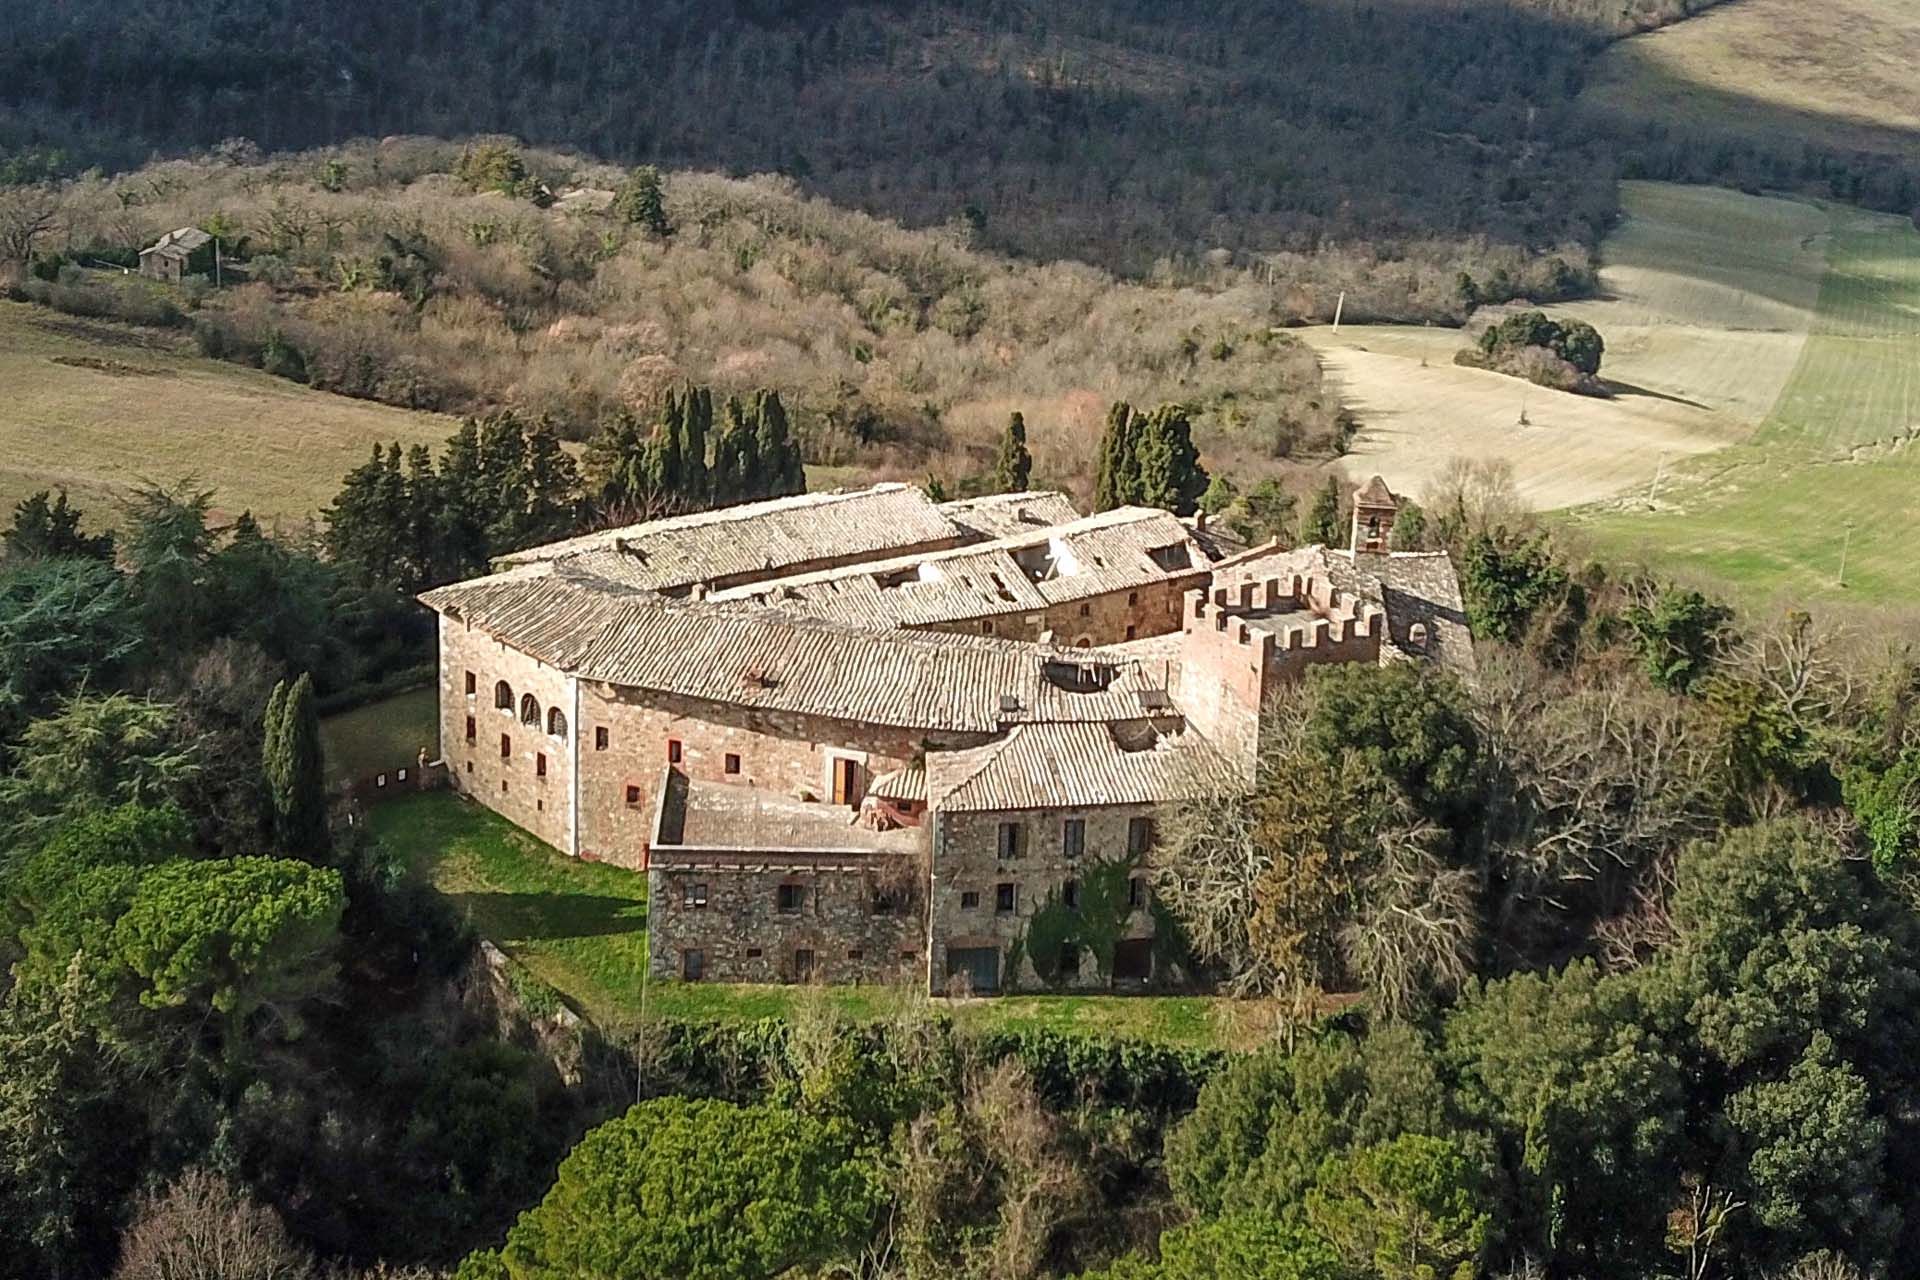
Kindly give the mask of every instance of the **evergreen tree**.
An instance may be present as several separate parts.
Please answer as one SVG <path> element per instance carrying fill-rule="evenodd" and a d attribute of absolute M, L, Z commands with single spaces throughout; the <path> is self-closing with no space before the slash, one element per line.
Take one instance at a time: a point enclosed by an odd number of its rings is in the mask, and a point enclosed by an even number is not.
<path fill-rule="evenodd" d="M 563 536 L 571 531 L 577 516 L 580 498 L 580 476 L 574 460 L 564 449 L 551 420 L 543 418 L 526 432 L 524 485 L 525 507 L 523 525 L 514 547 L 495 547 L 495 551 L 518 549 Z"/>
<path fill-rule="evenodd" d="M 712 419 L 712 398 L 709 389 L 690 389 L 681 440 L 681 489 L 689 508 L 703 509 L 711 505 L 713 496 L 707 455 Z"/>
<path fill-rule="evenodd" d="M 435 473 L 430 451 L 425 444 L 416 444 L 408 451 L 404 516 L 406 522 L 405 561 L 402 590 L 413 595 L 436 581 L 436 573 L 442 559 L 439 546 L 442 506 L 439 477 Z"/>
<path fill-rule="evenodd" d="M 655 166 L 643 165 L 633 169 L 617 194 L 613 206 L 614 212 L 630 225 L 638 226 L 656 238 L 667 238 L 674 231 L 665 209 L 661 175 Z"/>
<path fill-rule="evenodd" d="M 1208 485 L 1208 475 L 1200 465 L 1191 437 L 1191 425 L 1183 408 L 1168 403 L 1141 419 L 1135 433 L 1134 452 L 1137 472 L 1131 501 L 1144 506 L 1163 508 L 1181 515 L 1191 515 Z"/>
<path fill-rule="evenodd" d="M 260 794 L 265 809 L 261 816 L 270 846 L 277 844 L 278 825 L 276 807 L 279 772 L 287 754 L 284 744 L 285 710 L 289 686 L 285 678 L 276 682 L 270 693 L 263 717 L 261 735 L 261 768 L 263 785 Z"/>
<path fill-rule="evenodd" d="M 648 438 L 639 420 L 630 413 L 623 411 L 603 427 L 587 445 L 584 459 L 591 494 L 596 501 L 607 507 L 624 507 L 633 505 L 644 486 Z"/>
<path fill-rule="evenodd" d="M 263 764 L 275 848 L 281 852 L 317 861 L 328 849 L 324 763 L 318 717 L 310 675 L 303 673 L 289 689 L 282 680 L 270 696 L 263 736 Z"/>
<path fill-rule="evenodd" d="M 1330 475 L 1322 488 L 1315 493 L 1313 500 L 1302 522 L 1299 542 L 1303 547 L 1318 544 L 1336 548 L 1344 543 L 1340 522 L 1340 509 L 1341 495 L 1339 481 Z"/>
<path fill-rule="evenodd" d="M 729 397 L 724 409 L 724 426 L 715 441 L 713 461 L 710 478 L 710 488 L 715 505 L 724 505 L 743 500 L 746 490 L 746 478 L 750 467 L 748 455 L 757 451 L 753 435 L 746 423 L 744 407 L 737 397 Z"/>
<path fill-rule="evenodd" d="M 1026 430 L 1023 415 L 1017 411 L 1012 413 L 1002 439 L 994 473 L 995 491 L 1003 493 L 1026 492 L 1030 482 L 1032 459 L 1026 443 Z"/>
<path fill-rule="evenodd" d="M 653 495 L 656 501 L 676 505 L 674 498 L 681 491 L 683 446 L 683 434 L 693 390 L 689 385 L 682 394 L 669 391 L 662 415 L 653 437 L 654 458 L 650 461 L 649 474 Z"/>
<path fill-rule="evenodd" d="M 773 497 L 805 492 L 805 476 L 797 444 L 792 440 L 784 407 L 775 392 L 763 391 L 756 394 L 753 404 L 753 414 L 758 455 L 757 482 L 754 486 L 756 497 Z"/>
<path fill-rule="evenodd" d="M 1123 401 L 1111 406 L 1096 462 L 1095 499 L 1094 504 L 1097 511 L 1110 510 L 1133 502 L 1138 478 L 1138 461 L 1136 455 L 1136 416 L 1131 406 Z"/>
<path fill-rule="evenodd" d="M 439 467 L 435 541 L 438 553 L 433 576 L 436 582 L 453 581 L 485 569 L 488 558 L 487 526 L 489 509 L 482 482 L 478 424 L 467 418 L 449 441 Z"/>
<path fill-rule="evenodd" d="M 60 489 L 56 499 L 47 489 L 34 494 L 15 505 L 13 526 L 4 533 L 5 552 L 9 558 L 85 558 L 111 563 L 114 557 L 114 539 L 112 534 L 87 535 L 80 531 L 81 512 L 70 505 L 66 490 Z"/>

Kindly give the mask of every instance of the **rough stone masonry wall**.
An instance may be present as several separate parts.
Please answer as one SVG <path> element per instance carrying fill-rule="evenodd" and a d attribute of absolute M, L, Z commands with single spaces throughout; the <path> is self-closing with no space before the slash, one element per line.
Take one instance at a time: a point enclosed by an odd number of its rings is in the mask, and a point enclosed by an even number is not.
<path fill-rule="evenodd" d="M 669 741 L 681 743 L 678 767 L 690 778 L 754 787 L 790 796 L 831 797 L 831 761 L 852 758 L 860 792 L 878 775 L 903 767 L 920 755 L 927 733 L 745 707 L 582 682 L 580 854 L 624 866 L 639 867 L 652 832 L 657 788 L 667 763 Z M 739 756 L 740 773 L 726 773 L 727 754 Z M 973 745 L 982 739 L 976 735 L 941 745 Z M 607 730 L 604 749 L 596 731 Z"/>
<path fill-rule="evenodd" d="M 1200 574 L 1148 583 L 1137 588 L 1106 593 L 1073 603 L 1052 606 L 1040 611 L 957 620 L 921 629 L 972 635 L 988 634 L 1005 639 L 1037 641 L 1043 633 L 1052 632 L 1052 642 L 1061 647 L 1087 647 L 1170 633 L 1181 629 L 1186 590 L 1205 585 L 1207 574 Z"/>
<path fill-rule="evenodd" d="M 443 615 L 440 619 L 439 720 L 441 754 L 447 763 L 450 786 L 480 801 L 559 850 L 570 851 L 569 819 L 572 781 L 571 736 L 576 733 L 571 677 L 497 642 L 484 633 Z M 530 692 L 539 703 L 541 723 L 537 728 L 520 722 L 520 700 Z M 569 737 L 548 735 L 546 716 L 557 705 L 566 718 Z M 510 685 L 512 707 L 503 711 L 495 708 L 495 685 L 503 679 Z M 474 694 L 465 693 L 468 672 L 474 674 Z M 472 717 L 476 736 L 467 739 L 466 720 Z M 502 734 L 509 738 L 510 755 L 501 754 Z M 539 770 L 544 757 L 545 777 Z"/>
<path fill-rule="evenodd" d="M 649 960 L 655 978 L 681 978 L 689 949 L 704 953 L 704 981 L 766 983 L 796 981 L 796 952 L 805 949 L 813 954 L 811 980 L 830 983 L 883 983 L 923 973 L 924 929 L 919 910 L 875 911 L 875 872 L 770 868 L 681 868 L 656 866 L 649 871 Z M 779 889 L 785 883 L 802 889 L 799 910 L 790 913 L 779 910 Z M 704 889 L 705 906 L 689 905 L 689 889 Z"/>
<path fill-rule="evenodd" d="M 934 991 L 944 990 L 948 978 L 947 955 L 950 950 L 992 947 L 1000 951 L 1002 990 L 1008 988 L 1007 951 L 1051 893 L 1059 893 L 1068 879 L 1082 878 L 1092 863 L 1128 857 L 1129 820 L 1154 817 L 1154 805 L 1129 805 L 992 813 L 936 813 L 930 899 L 932 952 L 929 969 Z M 1024 852 L 1015 860 L 999 858 L 999 829 L 1002 821 L 1016 821 L 1025 827 Z M 1063 850 L 1064 821 L 1076 817 L 1086 822 L 1085 850 L 1079 857 L 1069 858 Z M 1155 923 L 1145 905 L 1129 914 L 1123 939 L 1152 938 Z M 1073 989 L 1105 988 L 1107 982 L 1088 961 L 1077 978 L 1062 983 Z M 1016 984 L 1030 991 L 1042 985 L 1029 960 L 1023 958 Z M 997 888 L 1006 882 L 1016 885 L 1014 911 L 997 910 Z M 978 894 L 976 906 L 963 905 L 968 893 Z"/>

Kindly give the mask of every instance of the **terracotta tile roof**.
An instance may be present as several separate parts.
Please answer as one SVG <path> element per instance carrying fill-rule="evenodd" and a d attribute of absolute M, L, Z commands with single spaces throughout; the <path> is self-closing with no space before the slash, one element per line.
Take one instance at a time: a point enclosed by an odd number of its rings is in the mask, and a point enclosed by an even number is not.
<path fill-rule="evenodd" d="M 166 233 L 141 252 L 146 253 L 158 253 L 164 256 L 174 256 L 185 257 L 212 241 L 211 235 L 196 227 L 183 227 Z"/>
<path fill-rule="evenodd" d="M 700 780 L 677 775 L 660 792 L 661 813 L 657 828 L 664 841 L 653 849 L 657 861 L 677 860 L 696 850 L 858 852 L 917 853 L 923 845 L 923 832 L 909 827 L 881 831 L 860 824 L 853 808 L 802 800 L 776 792 L 752 787 Z"/>
<path fill-rule="evenodd" d="M 855 491 L 800 495 L 740 505 L 609 530 L 539 547 L 500 558 L 499 567 L 561 561 L 568 572 L 640 589 L 673 592 L 701 583 L 752 575 L 771 576 L 781 569 L 813 561 L 885 554 L 896 549 L 948 545 L 970 537 L 916 486 L 884 484 Z"/>
<path fill-rule="evenodd" d="M 925 802 L 928 797 L 928 790 L 926 770 L 923 762 L 916 762 L 905 767 L 879 776 L 872 780 L 867 789 L 867 794 L 877 798 L 897 802 Z"/>
<path fill-rule="evenodd" d="M 1016 535 L 1038 528 L 1069 523 L 1081 518 L 1065 494 L 1051 491 L 1028 491 L 1019 493 L 999 494 L 942 503 L 938 508 L 945 516 L 981 539 L 995 539 Z"/>
<path fill-rule="evenodd" d="M 545 663 L 588 679 L 737 705 L 891 726 L 988 734 L 1010 724 L 1046 720 L 1104 721 L 1138 716 L 1166 696 L 1157 668 L 1134 662 L 1091 663 L 1045 646 L 946 633 L 878 629 L 733 604 L 667 600 L 651 593 L 577 581 L 537 566 L 430 591 L 420 598 L 427 605 Z"/>
<path fill-rule="evenodd" d="M 1234 783 L 1234 773 L 1224 758 L 1196 731 L 1159 734 L 1144 721 L 1118 724 L 1037 724 L 1020 726 L 994 742 L 967 750 L 928 753 L 927 764 L 932 807 L 942 812 L 971 812 L 1154 803 L 1205 794 Z"/>
<path fill-rule="evenodd" d="M 738 587 L 717 594 L 715 599 L 754 600 L 789 611 L 882 626 L 915 627 L 1025 613 L 1173 579 L 1195 578 L 1212 568 L 1212 561 L 1179 518 L 1158 509 L 1127 507 L 983 544 L 844 567 Z"/>

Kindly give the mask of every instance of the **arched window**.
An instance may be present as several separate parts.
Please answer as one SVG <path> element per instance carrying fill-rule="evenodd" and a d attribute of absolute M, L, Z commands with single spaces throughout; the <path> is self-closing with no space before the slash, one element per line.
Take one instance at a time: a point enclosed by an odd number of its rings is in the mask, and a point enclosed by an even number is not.
<path fill-rule="evenodd" d="M 520 703 L 520 718 L 523 723 L 538 730 L 542 722 L 542 717 L 540 705 L 532 694 L 527 694 L 522 696 Z"/>
<path fill-rule="evenodd" d="M 496 683 L 494 704 L 497 709 L 511 712 L 513 708 L 513 695 L 510 685 L 503 680 Z"/>
<path fill-rule="evenodd" d="M 564 739 L 568 728 L 566 718 L 557 706 L 549 710 L 547 720 L 547 731 L 552 737 Z"/>

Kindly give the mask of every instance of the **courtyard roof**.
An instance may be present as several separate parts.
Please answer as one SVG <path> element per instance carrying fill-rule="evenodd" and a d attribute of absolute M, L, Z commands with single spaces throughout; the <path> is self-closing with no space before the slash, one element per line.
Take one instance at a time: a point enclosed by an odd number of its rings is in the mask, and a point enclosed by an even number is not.
<path fill-rule="evenodd" d="M 928 754 L 927 763 L 931 804 L 943 812 L 991 811 L 1157 803 L 1209 794 L 1232 781 L 1234 774 L 1226 760 L 1196 731 L 1164 732 L 1144 721 L 1119 724 L 1030 724 L 1017 727 L 998 740 L 976 748 Z"/>

